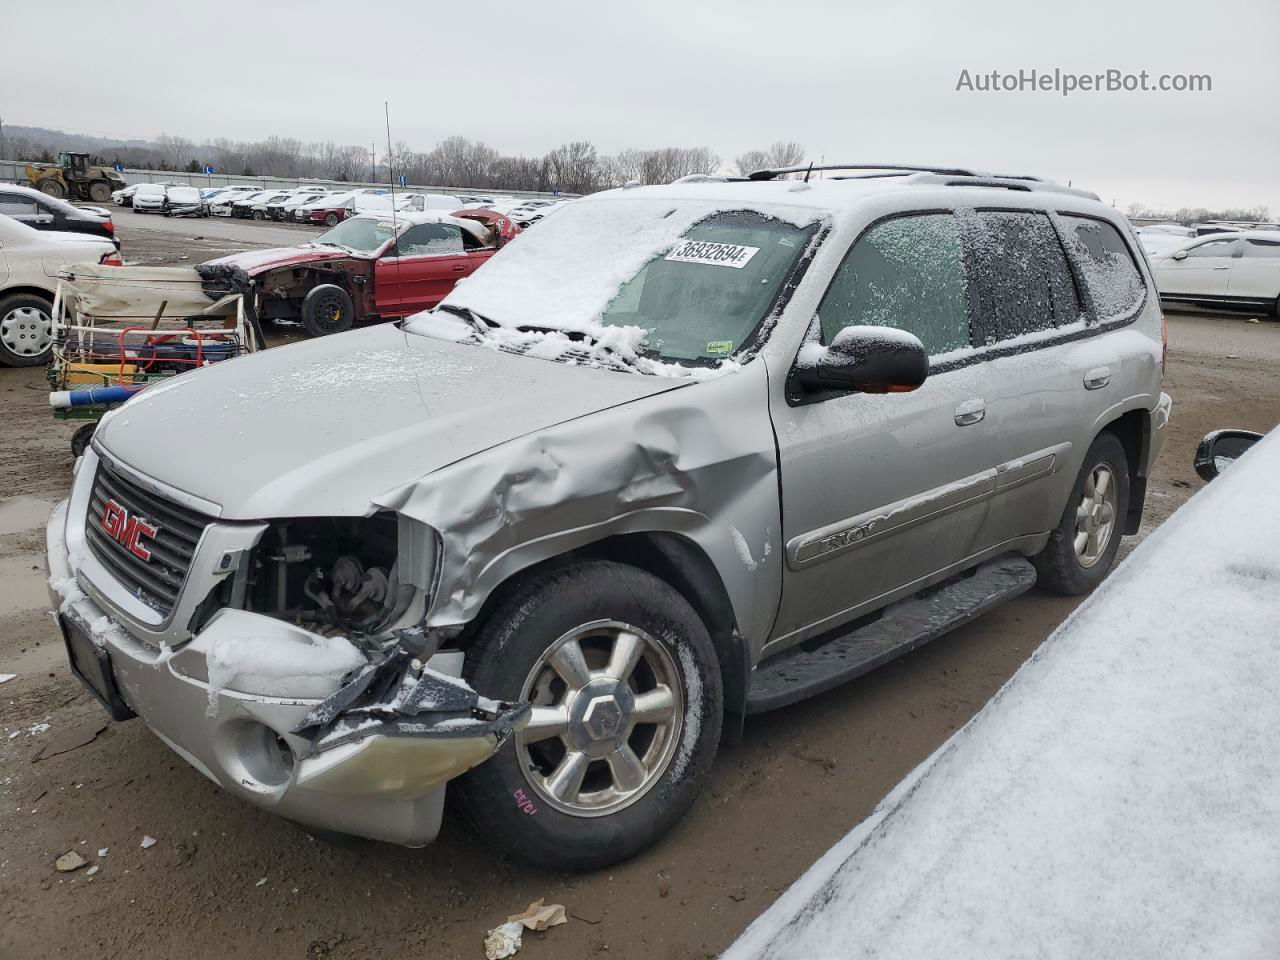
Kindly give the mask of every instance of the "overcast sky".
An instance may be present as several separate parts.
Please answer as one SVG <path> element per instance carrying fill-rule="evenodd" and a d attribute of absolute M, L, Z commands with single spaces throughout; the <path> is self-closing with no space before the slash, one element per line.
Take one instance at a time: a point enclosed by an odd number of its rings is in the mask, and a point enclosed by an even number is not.
<path fill-rule="evenodd" d="M 628 146 L 709 145 L 725 159 L 780 138 L 799 141 L 812 159 L 949 163 L 1070 180 L 1123 207 L 1134 201 L 1165 207 L 1267 204 L 1280 216 L 1280 0 L 1087 0 L 1051 4 L 941 0 L 867 4 L 821 0 L 653 0 L 637 4 L 520 0 L 442 3 L 419 0 L 195 3 L 63 0 L 52 30 L 49 18 L 21 5 L 7 12 L 0 61 L 0 115 L 5 121 L 112 136 L 256 139 L 271 135 L 384 146 L 382 101 L 391 102 L 393 136 L 423 150 L 449 134 L 483 139 L 504 152 L 540 153 L 570 139 L 589 139 L 605 154 Z M 1211 93 L 957 92 L 960 73 L 1042 71 L 1210 74 Z"/>

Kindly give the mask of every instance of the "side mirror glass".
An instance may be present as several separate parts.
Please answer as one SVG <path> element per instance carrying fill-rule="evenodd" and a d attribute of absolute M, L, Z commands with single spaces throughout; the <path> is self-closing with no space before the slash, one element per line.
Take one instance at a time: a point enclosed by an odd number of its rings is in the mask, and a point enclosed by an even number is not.
<path fill-rule="evenodd" d="M 1252 431 L 1226 429 L 1212 432 L 1205 436 L 1199 445 L 1195 455 L 1194 466 L 1200 477 L 1206 481 L 1214 479 L 1259 441 L 1263 435 Z"/>
<path fill-rule="evenodd" d="M 838 390 L 874 393 L 914 391 L 926 380 L 929 370 L 928 355 L 921 341 L 910 333 L 893 328 L 873 326 L 851 326 L 839 331 L 828 346 L 812 343 L 803 347 L 797 359 L 797 379 L 801 386 L 810 391 Z"/>
<path fill-rule="evenodd" d="M 1179 261 L 1185 260 L 1188 256 L 1188 252 L 1185 250 L 1180 250 L 1172 254 L 1172 259 Z"/>

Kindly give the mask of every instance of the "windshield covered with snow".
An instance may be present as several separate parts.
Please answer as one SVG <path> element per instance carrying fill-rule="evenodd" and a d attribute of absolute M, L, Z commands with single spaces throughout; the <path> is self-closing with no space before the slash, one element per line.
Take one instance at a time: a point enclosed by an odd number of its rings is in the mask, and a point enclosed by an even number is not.
<path fill-rule="evenodd" d="M 564 353 L 550 348 L 566 340 L 606 351 L 623 360 L 642 358 L 661 364 L 709 366 L 732 360 L 755 339 L 779 298 L 785 282 L 818 229 L 820 214 L 812 210 L 791 211 L 732 209 L 708 201 L 613 197 L 571 203 L 529 233 L 520 237 L 445 299 L 438 312 L 467 318 L 485 344 L 550 359 L 564 359 Z M 412 332 L 439 336 L 443 326 L 427 315 L 419 315 L 406 326 Z M 672 375 L 670 371 L 632 363 L 634 370 Z M 551 339 L 534 347 L 533 338 Z"/>
<path fill-rule="evenodd" d="M 319 236 L 313 243 L 324 246 L 334 246 L 360 253 L 374 253 L 393 237 L 393 224 L 389 221 L 359 218 L 354 218 L 342 222 L 332 229 Z"/>

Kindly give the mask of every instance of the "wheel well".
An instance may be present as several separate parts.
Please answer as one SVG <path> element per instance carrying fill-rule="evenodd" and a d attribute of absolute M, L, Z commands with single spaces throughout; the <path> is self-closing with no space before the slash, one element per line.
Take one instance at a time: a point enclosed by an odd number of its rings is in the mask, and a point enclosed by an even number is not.
<path fill-rule="evenodd" d="M 46 301 L 52 306 L 54 295 L 50 292 L 42 288 L 27 286 L 13 286 L 0 291 L 0 301 L 12 296 L 21 295 L 33 296 Z"/>
<path fill-rule="evenodd" d="M 1143 514 L 1147 481 L 1145 473 L 1150 440 L 1150 417 L 1147 411 L 1138 409 L 1128 412 L 1107 424 L 1101 432 L 1109 432 L 1116 436 L 1124 447 L 1128 464 L 1130 484 L 1130 499 L 1123 532 L 1128 536 L 1137 533 Z"/>
<path fill-rule="evenodd" d="M 486 621 L 505 596 L 526 578 L 567 562 L 589 558 L 612 560 L 642 569 L 670 585 L 687 600 L 706 626 L 720 663 L 726 713 L 742 716 L 744 710 L 750 671 L 750 661 L 746 646 L 736 629 L 736 621 L 728 594 L 713 564 L 699 546 L 682 536 L 661 532 L 614 535 L 518 571 L 492 591 L 477 615 L 457 640 L 465 647 L 474 628 Z M 725 733 L 732 738 L 735 726 L 726 719 Z"/>

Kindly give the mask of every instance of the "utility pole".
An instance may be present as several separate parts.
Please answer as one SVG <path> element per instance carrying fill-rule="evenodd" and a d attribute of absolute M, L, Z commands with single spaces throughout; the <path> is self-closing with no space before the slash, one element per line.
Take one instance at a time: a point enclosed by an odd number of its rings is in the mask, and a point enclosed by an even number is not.
<path fill-rule="evenodd" d="M 376 147 L 375 143 L 371 142 L 371 182 L 377 184 L 376 167 Z"/>

